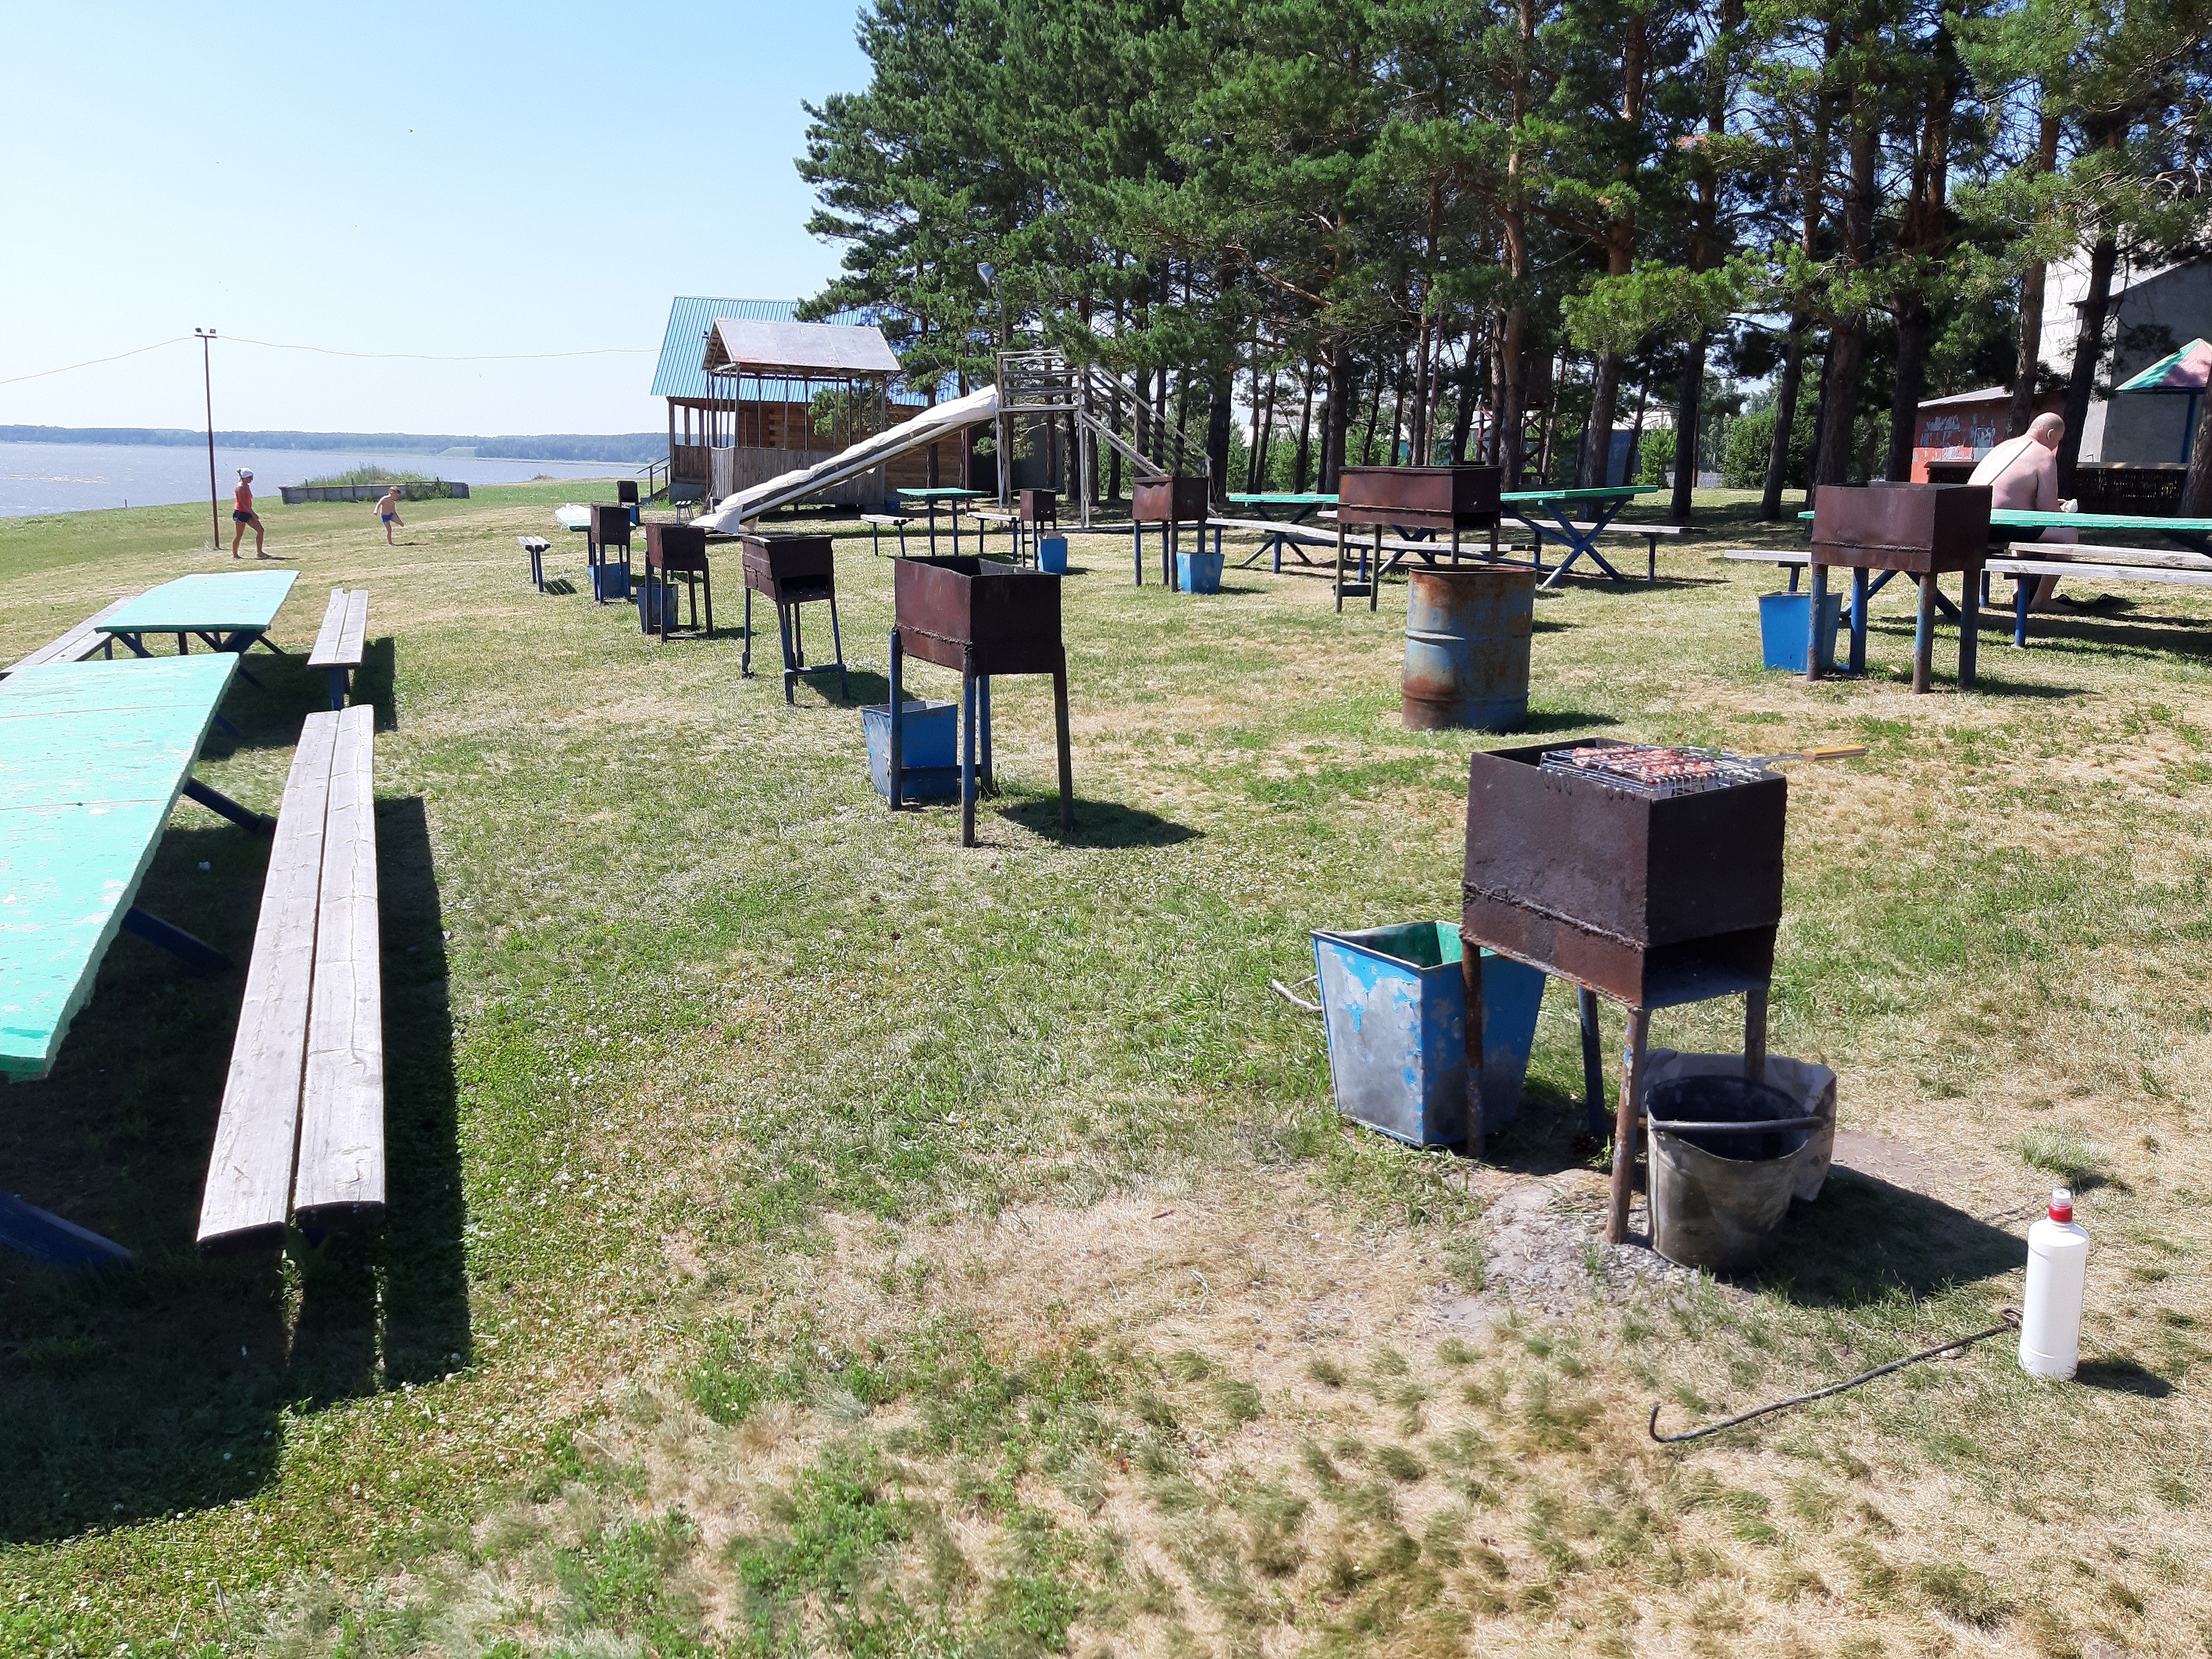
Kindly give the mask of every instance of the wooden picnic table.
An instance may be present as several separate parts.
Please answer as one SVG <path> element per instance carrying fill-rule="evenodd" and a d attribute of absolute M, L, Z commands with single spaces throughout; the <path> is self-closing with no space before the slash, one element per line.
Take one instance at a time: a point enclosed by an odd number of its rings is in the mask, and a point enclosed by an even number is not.
<path fill-rule="evenodd" d="M 963 501 L 984 498 L 988 493 L 957 487 L 942 486 L 899 489 L 896 493 L 901 500 L 919 502 L 926 508 L 932 556 L 936 552 L 937 509 L 940 501 L 950 506 L 955 556 L 959 554 L 959 507 Z"/>
<path fill-rule="evenodd" d="M 1502 507 L 1522 522 L 1536 538 L 1535 558 L 1540 568 L 1544 542 L 1553 540 L 1569 550 L 1566 556 L 1545 580 L 1542 586 L 1553 587 L 1577 560 L 1587 556 L 1616 582 L 1627 580 L 1596 549 L 1595 541 L 1619 513 L 1638 495 L 1658 493 L 1660 485 L 1624 485 L 1570 489 L 1540 489 L 1501 492 Z M 1577 507 L 1593 515 L 1590 522 L 1577 524 L 1568 515 Z"/>
<path fill-rule="evenodd" d="M 18 671 L 0 684 L 0 1076 L 11 1081 L 41 1079 L 49 1073 L 71 1018 L 90 994 L 99 965 L 118 930 L 127 930 L 204 968 L 227 965 L 220 951 L 135 907 L 135 896 L 179 794 L 264 834 L 269 822 L 190 777 L 238 663 L 234 653 L 201 656 L 43 665 Z"/>
<path fill-rule="evenodd" d="M 188 653 L 190 637 L 198 637 L 213 650 L 241 657 L 256 642 L 281 655 L 267 634 L 297 577 L 296 571 L 283 571 L 201 574 L 182 577 L 151 588 L 94 623 L 96 630 L 124 643 L 137 658 L 150 656 L 143 641 L 145 635 L 175 635 L 179 655 Z M 240 663 L 240 676 L 257 685 L 260 683 Z"/>

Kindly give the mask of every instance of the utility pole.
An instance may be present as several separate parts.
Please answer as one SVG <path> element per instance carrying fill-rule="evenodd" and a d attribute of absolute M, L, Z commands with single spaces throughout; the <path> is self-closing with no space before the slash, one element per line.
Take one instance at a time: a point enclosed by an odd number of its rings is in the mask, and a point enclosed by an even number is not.
<path fill-rule="evenodd" d="M 217 337 L 216 330 L 195 328 L 194 333 L 203 345 L 204 366 L 204 391 L 205 400 L 207 439 L 210 493 L 211 544 L 215 551 L 221 552 L 219 494 L 216 481 L 212 422 L 210 343 Z"/>
<path fill-rule="evenodd" d="M 1002 406 L 994 418 L 994 435 L 998 450 L 997 460 L 999 506 L 1005 508 L 1011 501 L 1011 428 Z M 996 301 L 999 319 L 999 349 L 1001 361 L 998 378 L 1001 404 L 1005 395 L 1002 356 L 1011 348 L 1011 337 L 1004 295 L 995 270 L 990 262 L 981 262 L 976 269 Z"/>

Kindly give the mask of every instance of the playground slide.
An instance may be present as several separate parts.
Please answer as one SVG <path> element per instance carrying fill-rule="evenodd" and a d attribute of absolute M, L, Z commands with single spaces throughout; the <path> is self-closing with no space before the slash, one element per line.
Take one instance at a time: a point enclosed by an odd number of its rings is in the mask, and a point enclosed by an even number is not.
<path fill-rule="evenodd" d="M 998 388 L 990 385 L 962 398 L 932 407 L 823 461 L 746 488 L 723 498 L 713 509 L 693 522 L 710 531 L 733 533 L 765 514 L 881 465 L 897 455 L 957 433 L 969 425 L 994 418 L 998 406 Z"/>

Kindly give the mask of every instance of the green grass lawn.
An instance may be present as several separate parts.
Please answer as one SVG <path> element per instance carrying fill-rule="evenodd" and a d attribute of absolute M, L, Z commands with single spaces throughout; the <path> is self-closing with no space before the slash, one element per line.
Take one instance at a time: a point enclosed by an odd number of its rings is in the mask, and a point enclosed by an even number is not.
<path fill-rule="evenodd" d="M 1878 600 L 1868 678 L 1812 685 L 1759 668 L 1754 596 L 1775 580 L 1718 550 L 1795 542 L 1729 493 L 1699 497 L 1705 537 L 1662 551 L 1658 585 L 1575 582 L 1539 601 L 1530 730 L 1696 742 L 1758 753 L 1856 741 L 1865 758 L 1794 769 L 1772 1047 L 1838 1069 L 1844 1163 L 1758 1276 L 1717 1284 L 1601 1245 L 1601 1152 L 1584 1141 L 1572 999 L 1547 997 L 1523 1118 L 1480 1164 L 1392 1145 L 1337 1121 L 1318 1024 L 1270 990 L 1312 972 L 1308 931 L 1457 915 L 1469 733 L 1408 733 L 1398 719 L 1403 587 L 1338 614 L 1312 575 L 1233 571 L 1218 599 L 1130 586 L 1126 532 L 1076 538 L 1066 592 L 1078 823 L 1058 834 L 1048 682 L 1000 683 L 997 796 L 964 851 L 951 807 L 890 815 L 869 786 L 857 710 L 806 686 L 786 706 L 772 627 L 744 679 L 735 561 L 721 563 L 712 641 L 649 641 L 628 606 L 596 607 L 550 507 L 592 491 L 565 481 L 413 504 L 392 549 L 366 503 L 267 507 L 270 547 L 303 573 L 276 635 L 303 652 L 333 584 L 371 591 L 392 1200 L 381 1235 L 294 1243 L 282 1261 L 198 1261 L 191 1243 L 243 975 L 194 979 L 134 939 L 118 942 L 50 1079 L 0 1091 L 0 1186 L 130 1246 L 131 1269 L 72 1280 L 0 1255 L 0 1655 L 651 1655 L 2201 1653 L 2212 1650 L 2212 1416 L 2205 1407 L 2212 1035 L 2212 599 L 2147 587 L 2095 618 L 2051 620 L 2025 653 L 1990 635 L 1978 690 L 1910 696 L 1908 599 Z M 1689 1448 L 1646 1436 L 1819 1384 L 1990 1321 L 2019 1296 L 2024 1226 L 2058 1178 L 2075 1182 L 2094 1243 L 2082 1382 L 2031 1385 L 2002 1341 Z M 125 592 L 211 568 L 198 507 L 0 521 L 0 662 L 15 658 Z M 145 883 L 147 905 L 245 959 L 267 845 L 184 804 Z M 320 682 L 273 660 L 233 693 L 199 775 L 270 811 Z M 855 532 L 838 544 L 852 704 L 882 699 L 892 568 Z M 1657 1042 L 1728 1046 L 1735 1007 L 1663 1012 Z M 531 589 L 520 533 L 550 534 L 561 593 Z M 918 665 L 912 691 L 949 697 L 954 677 Z"/>

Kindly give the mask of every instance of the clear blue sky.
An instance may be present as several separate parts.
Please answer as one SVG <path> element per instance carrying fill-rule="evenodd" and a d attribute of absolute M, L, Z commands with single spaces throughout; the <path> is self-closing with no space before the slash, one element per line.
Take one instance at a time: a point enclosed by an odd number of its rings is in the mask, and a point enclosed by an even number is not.
<path fill-rule="evenodd" d="M 14 379 L 214 326 L 222 335 L 361 352 L 454 356 L 642 348 L 639 353 L 523 362 L 368 361 L 222 343 L 216 347 L 215 415 L 218 427 L 477 433 L 654 430 L 665 417 L 647 392 L 672 294 L 798 297 L 834 273 L 838 251 L 804 234 L 811 198 L 793 169 L 805 123 L 800 102 L 866 84 L 866 64 L 854 44 L 854 0 L 726 0 L 726 3 L 283 5 L 66 3 L 9 9 L 9 91 L 0 107 L 9 250 L 0 270 L 1 423 L 198 426 L 202 421 L 200 349 L 189 343 L 67 374 Z"/>

